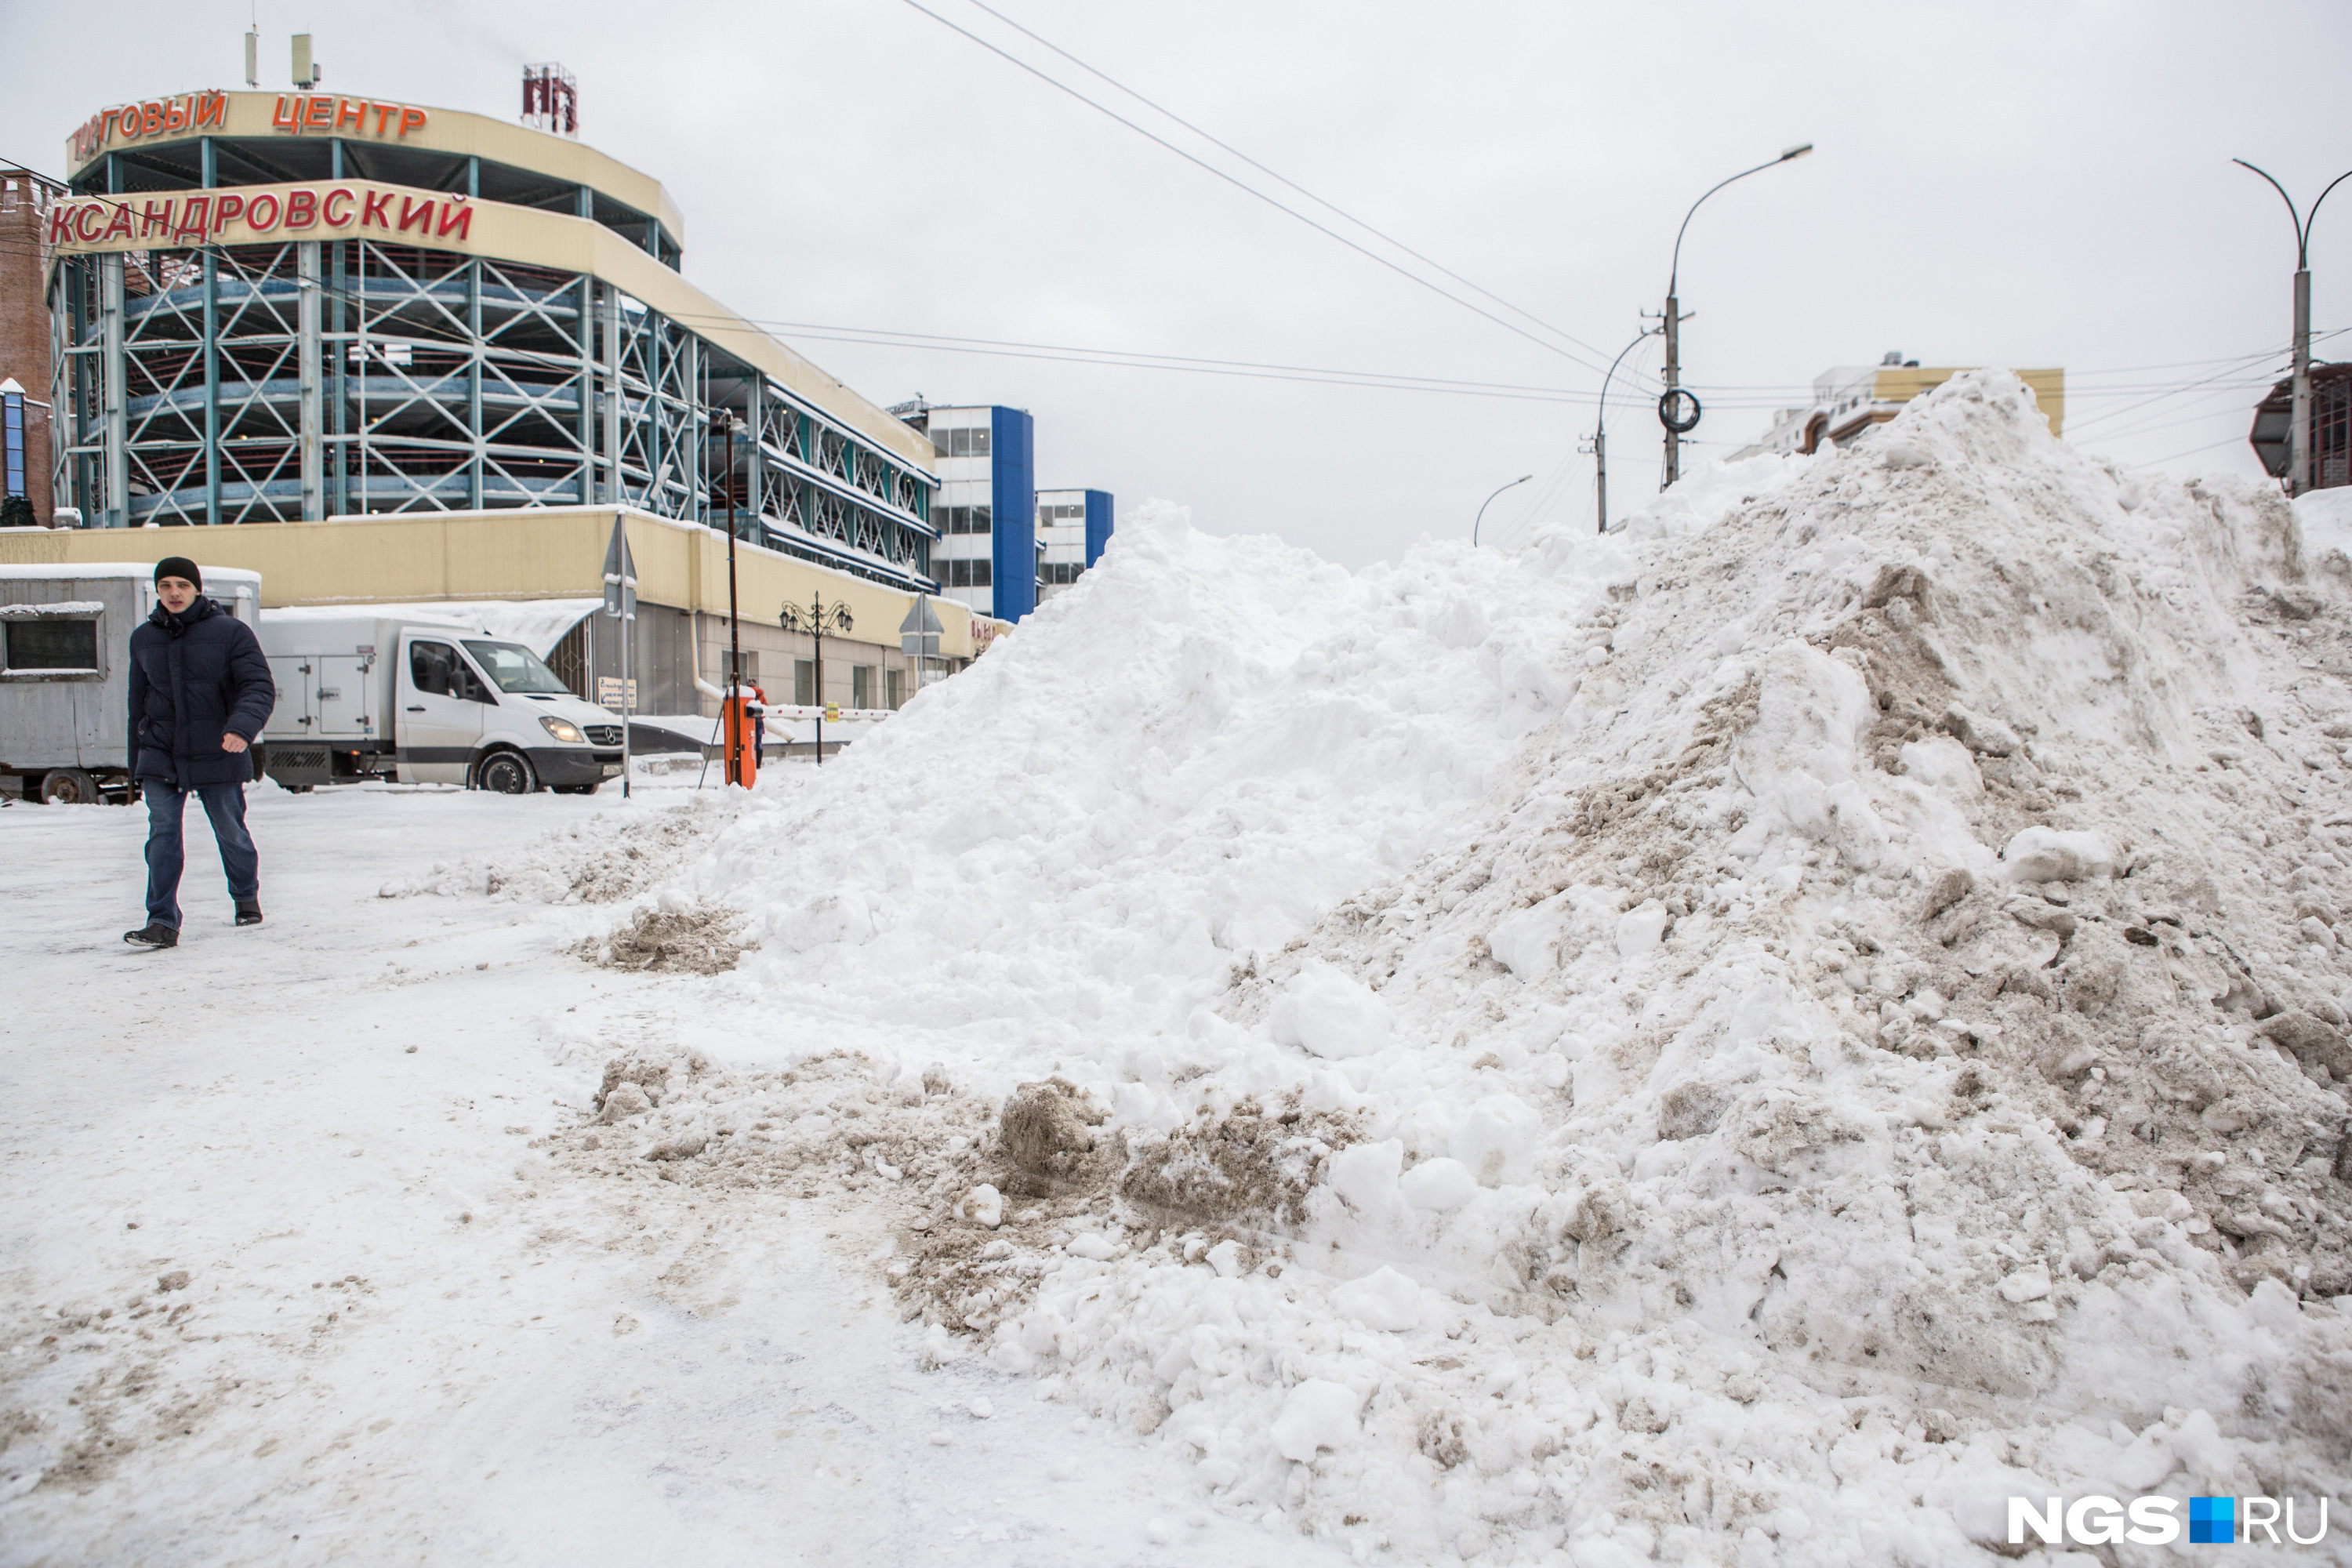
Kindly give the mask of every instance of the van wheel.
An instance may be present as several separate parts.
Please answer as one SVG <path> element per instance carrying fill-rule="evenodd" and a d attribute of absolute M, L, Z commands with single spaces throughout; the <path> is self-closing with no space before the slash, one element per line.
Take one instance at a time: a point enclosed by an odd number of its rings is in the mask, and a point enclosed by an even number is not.
<path fill-rule="evenodd" d="M 502 751 L 492 753 L 479 763 L 477 772 L 477 787 L 491 792 L 514 795 L 530 794 L 537 788 L 538 781 L 528 759 L 517 752 Z"/>
<path fill-rule="evenodd" d="M 76 768 L 52 770 L 41 781 L 39 797 L 44 803 L 68 805 L 94 803 L 100 800 L 100 793 L 97 782 L 88 772 Z"/>

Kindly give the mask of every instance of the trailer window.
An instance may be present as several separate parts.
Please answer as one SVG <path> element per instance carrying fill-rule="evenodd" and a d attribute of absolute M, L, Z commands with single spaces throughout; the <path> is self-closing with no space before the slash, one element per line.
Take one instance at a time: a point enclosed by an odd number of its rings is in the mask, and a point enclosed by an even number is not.
<path fill-rule="evenodd" d="M 468 639 L 464 646 L 485 672 L 505 692 L 518 694 L 535 693 L 570 695 L 570 689 L 535 655 L 520 645 Z"/>
<path fill-rule="evenodd" d="M 45 618 L 0 622 L 0 638 L 5 638 L 5 655 L 0 663 L 12 671 L 95 671 L 99 668 L 97 620 L 93 618 Z"/>

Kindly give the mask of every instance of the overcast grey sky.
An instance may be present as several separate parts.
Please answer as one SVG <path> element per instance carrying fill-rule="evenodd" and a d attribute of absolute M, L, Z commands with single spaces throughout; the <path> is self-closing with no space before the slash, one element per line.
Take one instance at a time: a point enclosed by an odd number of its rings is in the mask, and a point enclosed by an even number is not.
<path fill-rule="evenodd" d="M 1900 350 L 1924 363 L 2064 366 L 2069 439 L 2132 465 L 2258 473 L 2243 438 L 2259 381 L 2284 363 L 2294 242 L 2284 206 L 2231 156 L 2265 165 L 2304 203 L 2352 162 L 2337 87 L 2352 51 L 2352 7 L 2333 4 L 1612 5 L 1127 4 L 990 0 L 1001 13 L 1574 339 L 1614 354 L 1660 305 L 1675 226 L 1708 184 L 1802 140 L 1820 151 L 1718 194 L 1693 223 L 1683 254 L 1685 377 L 1707 401 L 1700 453 L 1745 444 L 1821 370 Z M 874 400 L 1010 403 L 1036 416 L 1040 481 L 1179 500 L 1212 531 L 1273 531 L 1351 565 L 1392 554 L 1424 532 L 1465 535 L 1481 498 L 1521 472 L 1538 479 L 1495 503 L 1486 531 L 1508 542 L 1551 520 L 1591 523 L 1591 353 L 1557 353 L 1415 285 L 1058 92 L 900 0 L 634 5 L 597 0 L 352 5 L 259 0 L 267 88 L 285 83 L 288 34 L 312 31 L 330 89 L 510 116 L 524 60 L 561 59 L 579 77 L 584 140 L 665 181 L 687 216 L 687 273 L 754 319 L 1554 388 L 1572 403 L 1312 385 L 782 336 Z M 0 108 L 0 153 L 58 173 L 68 131 L 105 104 L 239 81 L 247 5 L 126 1 L 105 8 L 10 6 L 11 83 Z M 1088 78 L 965 0 L 922 3 L 1296 205 L 1299 199 Z M 2352 184 L 2324 208 L 2313 237 L 2315 327 L 2352 327 Z M 1659 430 L 1639 383 L 1611 416 L 1612 510 L 1655 490 Z"/>

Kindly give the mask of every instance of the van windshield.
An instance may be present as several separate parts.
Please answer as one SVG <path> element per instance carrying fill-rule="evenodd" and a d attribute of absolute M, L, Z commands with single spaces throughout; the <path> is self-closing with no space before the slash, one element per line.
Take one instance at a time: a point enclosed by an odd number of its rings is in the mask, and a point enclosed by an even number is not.
<path fill-rule="evenodd" d="M 464 646 L 490 679 L 507 693 L 571 695 L 570 689 L 536 656 L 521 646 L 506 643 L 468 639 Z"/>

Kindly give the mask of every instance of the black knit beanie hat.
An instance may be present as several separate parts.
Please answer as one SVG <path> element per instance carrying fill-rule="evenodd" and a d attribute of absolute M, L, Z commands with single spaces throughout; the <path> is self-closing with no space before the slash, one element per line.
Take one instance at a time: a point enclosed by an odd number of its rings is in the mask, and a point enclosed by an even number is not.
<path fill-rule="evenodd" d="M 154 571 L 154 581 L 159 584 L 166 577 L 181 577 L 201 591 L 203 584 L 200 570 L 192 560 L 180 556 L 165 557 L 157 563 Z"/>

